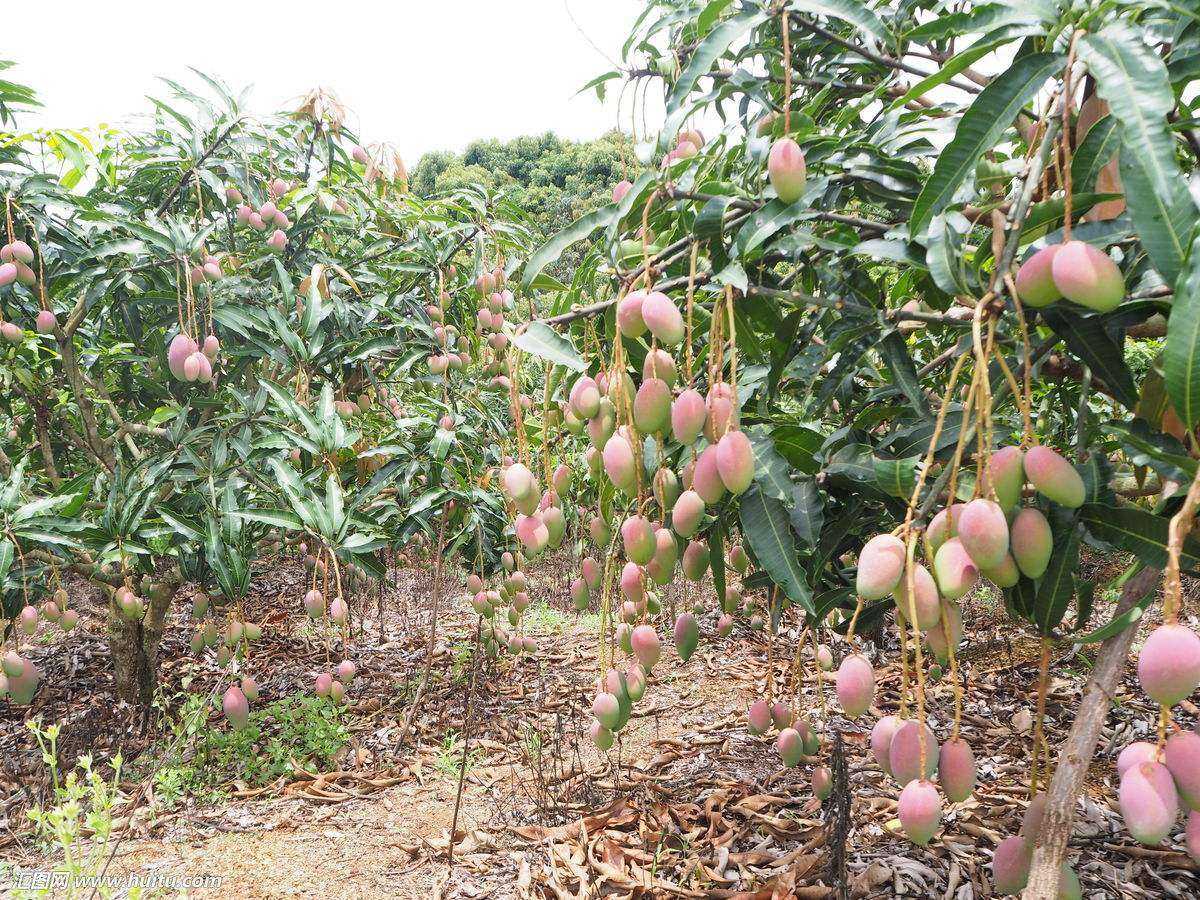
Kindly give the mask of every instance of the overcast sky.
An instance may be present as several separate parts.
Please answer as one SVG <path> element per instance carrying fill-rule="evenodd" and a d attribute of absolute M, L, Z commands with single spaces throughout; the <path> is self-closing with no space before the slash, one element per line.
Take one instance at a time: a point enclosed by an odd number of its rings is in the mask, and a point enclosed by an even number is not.
<path fill-rule="evenodd" d="M 166 95 L 158 75 L 197 83 L 188 66 L 216 75 L 235 88 L 253 85 L 252 109 L 261 113 L 280 109 L 316 85 L 333 89 L 349 109 L 366 142 L 393 141 L 411 167 L 426 150 L 460 149 L 477 137 L 507 138 L 551 130 L 570 138 L 592 138 L 617 125 L 614 91 L 603 106 L 592 92 L 575 96 L 580 86 L 613 66 L 591 43 L 615 60 L 644 0 L 377 0 L 315 3 L 308 0 L 209 0 L 202 4 L 137 0 L 59 0 L 44 9 L 54 18 L 53 27 L 22 28 L 0 51 L 18 65 L 5 74 L 36 89 L 45 107 L 24 122 L 71 128 L 117 122 L 149 110 L 146 94 Z"/>

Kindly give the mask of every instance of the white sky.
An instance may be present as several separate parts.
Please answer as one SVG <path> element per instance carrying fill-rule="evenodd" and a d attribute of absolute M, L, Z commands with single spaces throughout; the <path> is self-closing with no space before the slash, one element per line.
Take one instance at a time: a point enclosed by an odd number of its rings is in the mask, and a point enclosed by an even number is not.
<path fill-rule="evenodd" d="M 156 77 L 166 76 L 194 86 L 202 83 L 186 70 L 189 65 L 219 77 L 236 90 L 252 84 L 251 108 L 257 112 L 275 112 L 315 86 L 331 88 L 352 112 L 351 122 L 368 142 L 391 141 L 411 167 L 427 150 L 460 150 L 476 137 L 508 138 L 550 130 L 575 140 L 595 137 L 617 124 L 616 90 L 602 106 L 592 91 L 575 96 L 580 86 L 612 67 L 576 28 L 567 7 L 589 39 L 615 61 L 644 0 L 418 0 L 319 2 L 308 0 L 210 0 L 197 6 L 176 0 L 56 0 L 51 5 L 53 27 L 25 27 L 0 53 L 18 64 L 5 75 L 35 88 L 45 108 L 21 119 L 26 126 L 80 127 L 121 121 L 150 109 L 147 94 L 168 95 Z M 622 122 L 629 124 L 627 100 Z"/>

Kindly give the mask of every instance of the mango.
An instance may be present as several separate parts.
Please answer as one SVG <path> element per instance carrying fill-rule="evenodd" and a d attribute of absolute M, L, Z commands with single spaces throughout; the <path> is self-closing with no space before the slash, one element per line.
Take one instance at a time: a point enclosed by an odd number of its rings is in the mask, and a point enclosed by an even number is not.
<path fill-rule="evenodd" d="M 785 728 L 779 732 L 776 742 L 776 748 L 785 766 L 791 768 L 798 765 L 803 755 L 803 745 L 798 732 L 792 728 Z"/>
<path fill-rule="evenodd" d="M 636 428 L 642 435 L 663 433 L 670 423 L 671 403 L 671 392 L 666 382 L 656 377 L 643 382 L 636 394 L 633 406 L 633 417 Z"/>
<path fill-rule="evenodd" d="M 627 558 L 640 565 L 645 565 L 652 559 L 657 548 L 654 531 L 649 521 L 644 516 L 629 516 L 622 524 L 621 531 L 623 544 Z"/>
<path fill-rule="evenodd" d="M 978 568 L 958 538 L 951 538 L 942 545 L 935 554 L 934 563 L 934 574 L 940 593 L 948 599 L 957 599 L 965 595 L 974 585 L 978 578 Z"/>
<path fill-rule="evenodd" d="M 1189 697 L 1200 684 L 1200 638 L 1189 628 L 1180 624 L 1164 624 L 1154 629 L 1148 637 L 1139 654 L 1137 668 L 1139 681 L 1144 692 L 1152 699 L 1165 706 L 1172 706 Z"/>
<path fill-rule="evenodd" d="M 659 291 L 653 291 L 645 296 L 641 306 L 641 314 L 645 326 L 660 343 L 668 347 L 675 347 L 683 341 L 685 334 L 685 325 L 679 309 L 671 299 Z"/>
<path fill-rule="evenodd" d="M 753 481 L 755 470 L 755 461 L 753 449 L 749 439 L 743 431 L 728 431 L 716 445 L 716 464 L 722 482 L 727 490 L 734 495 L 742 494 L 747 490 Z"/>
<path fill-rule="evenodd" d="M 698 624 L 694 615 L 684 612 L 677 617 L 674 627 L 674 641 L 677 652 L 683 662 L 687 662 L 697 647 L 699 638 L 699 631 Z"/>
<path fill-rule="evenodd" d="M 1171 735 L 1165 743 L 1163 762 L 1172 775 L 1180 801 L 1190 810 L 1200 810 L 1200 734 L 1196 731 L 1180 731 Z"/>
<path fill-rule="evenodd" d="M 1120 305 L 1126 293 L 1123 275 L 1114 261 L 1104 252 L 1083 241 L 1074 240 L 1061 245 L 1059 250 L 1053 257 L 1050 265 L 1054 284 L 1065 298 L 1099 312 L 1108 312 Z"/>
<path fill-rule="evenodd" d="M 1052 274 L 1052 262 L 1063 245 L 1053 244 L 1042 248 L 1029 257 L 1019 268 L 1015 280 L 1018 295 L 1022 304 L 1028 307 L 1039 308 L 1049 306 L 1064 296 L 1055 283 Z"/>
<path fill-rule="evenodd" d="M 891 534 L 880 534 L 870 539 L 864 546 L 859 555 L 856 579 L 856 592 L 864 599 L 870 601 L 881 599 L 897 588 L 903 574 L 906 554 L 903 541 Z"/>
<path fill-rule="evenodd" d="M 642 335 L 646 330 L 646 325 L 642 313 L 642 307 L 647 294 L 643 291 L 632 291 L 617 303 L 616 318 L 619 329 L 624 337 L 636 338 Z"/>
<path fill-rule="evenodd" d="M 703 428 L 707 413 L 704 399 L 696 390 L 688 388 L 681 393 L 673 402 L 671 410 L 672 433 L 675 440 L 686 446 L 695 442 Z"/>
<path fill-rule="evenodd" d="M 872 730 L 870 738 L 870 747 L 873 758 L 885 773 L 891 775 L 890 752 L 890 746 L 895 734 L 905 722 L 896 715 L 885 715 L 878 720 Z"/>
<path fill-rule="evenodd" d="M 1050 448 L 1038 445 L 1031 448 L 1025 454 L 1024 467 L 1027 478 L 1037 491 L 1050 500 L 1067 508 L 1077 508 L 1084 503 L 1086 492 L 1082 478 L 1073 466 L 1059 454 Z"/>
<path fill-rule="evenodd" d="M 939 758 L 939 747 L 937 739 L 928 725 L 922 726 L 917 721 L 908 721 L 903 723 L 893 736 L 889 748 L 889 761 L 891 772 L 897 783 L 903 786 L 916 779 L 931 778 L 937 770 Z M 921 768 L 922 744 L 925 757 L 925 768 Z"/>
<path fill-rule="evenodd" d="M 247 698 L 238 685 L 231 685 L 224 694 L 222 700 L 222 709 L 225 716 L 234 730 L 240 730 L 246 726 L 248 722 L 249 710 Z"/>
<path fill-rule="evenodd" d="M 988 469 L 989 477 L 998 502 L 1006 514 L 1020 503 L 1025 478 L 1024 467 L 1024 454 L 1021 448 L 1015 445 L 1003 447 L 990 455 Z"/>
<path fill-rule="evenodd" d="M 707 505 L 714 505 L 722 499 L 726 492 L 726 485 L 720 474 L 716 446 L 710 445 L 703 450 L 697 458 L 692 481 L 692 488 Z"/>
<path fill-rule="evenodd" d="M 688 545 L 684 552 L 682 562 L 682 570 L 685 577 L 692 581 L 697 582 L 702 580 L 708 568 L 710 559 L 710 552 L 707 543 L 693 540 Z"/>
<path fill-rule="evenodd" d="M 605 443 L 602 453 L 605 472 L 615 487 L 631 496 L 637 494 L 637 464 L 633 448 L 627 438 L 621 434 L 615 434 Z"/>
<path fill-rule="evenodd" d="M 895 589 L 895 599 L 898 620 L 908 623 L 911 609 L 915 606 L 916 623 L 918 628 L 925 633 L 939 624 L 941 613 L 941 602 L 934 579 L 925 566 L 914 563 L 912 574 L 913 596 L 910 601 L 906 576 L 902 574 Z"/>
<path fill-rule="evenodd" d="M 828 798 L 832 791 L 833 786 L 832 779 L 832 774 L 827 766 L 818 766 L 814 768 L 812 779 L 812 784 L 814 795 L 819 801 L 823 801 Z"/>
<path fill-rule="evenodd" d="M 836 675 L 836 692 L 840 703 L 847 716 L 855 718 L 867 711 L 874 699 L 875 685 L 873 669 L 867 659 L 863 655 L 856 654 L 845 657 Z"/>
<path fill-rule="evenodd" d="M 765 699 L 759 699 L 752 704 L 748 710 L 747 715 L 748 729 L 751 733 L 756 735 L 765 733 L 769 729 L 771 722 L 770 706 Z"/>
<path fill-rule="evenodd" d="M 1120 781 L 1119 794 L 1119 808 L 1127 830 L 1134 839 L 1147 846 L 1159 845 L 1169 836 L 1178 815 L 1178 795 L 1170 772 L 1165 765 L 1155 762 L 1142 762 L 1126 770 Z"/>
<path fill-rule="evenodd" d="M 961 738 L 949 740 L 941 746 L 938 759 L 938 779 L 948 799 L 956 803 L 965 801 L 972 794 L 977 776 L 976 762 L 971 747 Z"/>
<path fill-rule="evenodd" d="M 981 569 L 999 566 L 1008 554 L 1009 544 L 1009 527 L 1003 508 L 996 502 L 982 498 L 975 498 L 964 506 L 958 522 L 958 538 L 977 568 Z"/>
<path fill-rule="evenodd" d="M 599 411 L 600 403 L 600 393 L 595 381 L 589 376 L 584 375 L 577 379 L 571 389 L 568 401 L 572 410 L 579 419 L 586 420 L 593 418 Z"/>
<path fill-rule="evenodd" d="M 1026 888 L 1030 872 L 1032 859 L 1032 850 L 1022 837 L 1015 835 L 1004 839 L 997 847 L 992 857 L 992 882 L 995 893 L 999 895 L 1017 894 Z"/>
<path fill-rule="evenodd" d="M 1040 510 L 1033 508 L 1023 508 L 1018 512 L 1013 521 L 1010 534 L 1012 556 L 1018 568 L 1025 576 L 1036 580 L 1045 573 L 1053 548 L 1053 538 L 1049 522 Z"/>
<path fill-rule="evenodd" d="M 674 387 L 678 379 L 678 374 L 676 364 L 669 352 L 660 348 L 655 348 L 647 353 L 643 365 L 643 381 L 652 378 L 659 378 L 666 382 L 670 387 Z"/>
<path fill-rule="evenodd" d="M 935 786 L 929 780 L 912 780 L 905 786 L 900 795 L 897 806 L 897 815 L 903 829 L 910 840 L 921 846 L 925 846 L 936 832 L 940 824 L 942 807 L 940 796 Z"/>
<path fill-rule="evenodd" d="M 768 179 L 782 202 L 789 205 L 793 203 L 803 195 L 806 184 L 806 164 L 803 152 L 796 141 L 788 137 L 781 137 L 773 143 L 768 154 Z"/>

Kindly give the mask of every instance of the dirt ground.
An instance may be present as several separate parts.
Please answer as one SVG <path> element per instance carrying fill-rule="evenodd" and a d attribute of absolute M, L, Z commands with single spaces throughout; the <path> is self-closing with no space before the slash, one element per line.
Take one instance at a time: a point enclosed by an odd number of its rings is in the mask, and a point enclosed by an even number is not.
<path fill-rule="evenodd" d="M 848 721 L 836 708 L 829 675 L 819 679 L 791 621 L 772 639 L 747 629 L 721 640 L 704 617 L 700 650 L 683 664 L 664 633 L 664 655 L 616 748 L 602 755 L 586 739 L 598 662 L 597 616 L 575 614 L 564 593 L 569 561 L 560 558 L 531 571 L 540 599 L 526 616 L 538 644 L 536 655 L 499 659 L 470 671 L 475 618 L 457 593 L 443 604 L 430 687 L 415 718 L 415 737 L 399 739 L 423 661 L 432 581 L 427 567 L 401 570 L 385 599 L 382 630 L 374 598 L 359 609 L 363 634 L 351 651 L 360 667 L 346 715 L 353 737 L 330 772 L 298 772 L 263 789 L 229 784 L 229 799 L 163 807 L 137 783 L 124 785 L 138 805 L 124 816 L 107 874 L 214 876 L 220 883 L 184 892 L 159 888 L 142 895 L 233 898 L 580 897 L 832 897 L 830 862 L 844 853 L 849 891 L 855 897 L 990 897 L 990 850 L 1018 827 L 1027 797 L 1038 642 L 1012 633 L 993 599 L 980 595 L 968 602 L 971 638 L 961 656 L 967 691 L 961 728 L 979 760 L 979 783 L 972 799 L 945 810 L 942 830 L 926 849 L 913 846 L 900 833 L 894 810 L 898 788 L 872 761 L 866 746 L 874 715 Z M 1112 761 L 1125 743 L 1149 734 L 1155 717 L 1128 678 L 1109 721 L 1080 808 L 1070 857 L 1089 897 L 1200 897 L 1200 869 L 1176 845 L 1155 850 L 1138 847 L 1125 835 L 1115 811 Z M 48 691 L 37 712 L 67 721 L 62 746 L 154 752 L 154 728 L 135 738 L 117 726 L 104 674 L 101 623 L 94 617 L 70 648 L 46 641 L 39 665 L 80 673 L 70 695 Z M 21 826 L 21 806 L 43 797 L 19 712 L 5 707 L 0 723 L 0 773 L 8 817 L 0 857 L 26 869 L 53 865 Z M 756 737 L 746 730 L 745 708 L 767 694 L 790 701 L 822 734 L 822 756 L 783 769 L 771 733 Z M 284 626 L 261 660 L 263 700 L 305 688 L 325 649 L 310 636 Z M 1055 653 L 1046 719 L 1051 747 L 1065 735 L 1088 670 L 1088 650 Z M 180 620 L 164 648 L 164 684 L 198 690 L 219 681 L 213 661 L 194 658 L 185 648 L 190 626 Z M 813 764 L 835 762 L 835 733 L 841 736 L 850 810 L 844 822 L 812 797 Z M 878 651 L 877 712 L 896 712 L 901 684 L 894 633 Z M 257 615 L 266 621 L 303 575 L 280 565 L 260 574 Z M 944 739 L 953 718 L 953 687 L 946 677 L 926 692 L 930 723 Z M 452 865 L 447 859 L 465 731 L 471 735 Z M 690 607 L 693 597 L 678 589 L 666 602 Z"/>

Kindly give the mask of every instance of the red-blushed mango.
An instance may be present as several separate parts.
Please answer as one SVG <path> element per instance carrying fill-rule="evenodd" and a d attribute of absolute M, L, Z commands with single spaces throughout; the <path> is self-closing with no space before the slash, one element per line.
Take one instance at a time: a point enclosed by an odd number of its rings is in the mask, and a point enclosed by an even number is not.
<path fill-rule="evenodd" d="M 586 422 L 585 427 L 592 445 L 597 449 L 602 450 L 607 442 L 613 435 L 616 430 L 616 410 L 612 401 L 604 396 L 600 401 L 599 410 L 596 416 Z"/>
<path fill-rule="evenodd" d="M 647 353 L 643 365 L 643 379 L 659 378 L 665 381 L 669 386 L 674 387 L 678 379 L 677 367 L 675 361 L 669 352 L 661 348 L 655 348 Z"/>
<path fill-rule="evenodd" d="M 1165 765 L 1155 762 L 1143 762 L 1128 768 L 1121 778 L 1119 790 L 1119 806 L 1127 831 L 1138 842 L 1148 846 L 1158 845 L 1169 836 L 1178 816 L 1178 796 L 1171 774 Z"/>
<path fill-rule="evenodd" d="M 593 721 L 589 730 L 589 735 L 594 745 L 601 751 L 606 751 L 610 749 L 614 742 L 614 736 L 611 730 L 598 721 Z"/>
<path fill-rule="evenodd" d="M 992 880 L 995 893 L 999 895 L 1017 894 L 1025 888 L 1029 878 L 1032 859 L 1032 849 L 1021 836 L 1015 835 L 1004 839 L 997 847 L 993 855 L 992 864 Z"/>
<path fill-rule="evenodd" d="M 646 674 L 644 669 L 638 661 L 631 661 L 627 667 L 625 675 L 626 688 L 629 698 L 635 702 L 640 700 L 644 694 L 646 686 Z"/>
<path fill-rule="evenodd" d="M 1188 814 L 1185 833 L 1185 846 L 1188 853 L 1194 861 L 1200 862 L 1200 811 L 1192 811 Z"/>
<path fill-rule="evenodd" d="M 1116 263 L 1104 252 L 1086 242 L 1075 240 L 1062 245 L 1051 261 L 1051 271 L 1054 284 L 1064 297 L 1074 302 L 1100 312 L 1112 311 L 1123 301 L 1125 294 L 1124 278 Z"/>
<path fill-rule="evenodd" d="M 240 730 L 248 724 L 249 708 L 247 698 L 238 685 L 231 685 L 224 694 L 222 700 L 222 708 L 225 716 L 234 730 Z"/>
<path fill-rule="evenodd" d="M 962 615 L 960 606 L 953 602 L 945 602 L 942 607 L 942 615 L 938 624 L 925 633 L 926 642 L 939 662 L 944 664 L 948 662 L 951 645 L 957 650 L 961 642 L 962 630 Z"/>
<path fill-rule="evenodd" d="M 642 304 L 641 312 L 645 326 L 660 343 L 668 347 L 675 347 L 683 341 L 685 334 L 685 325 L 679 309 L 671 299 L 659 291 L 653 291 L 646 296 Z"/>
<path fill-rule="evenodd" d="M 688 545 L 684 552 L 682 560 L 682 570 L 685 577 L 694 582 L 700 582 L 708 568 L 710 559 L 710 552 L 707 543 L 693 540 Z"/>
<path fill-rule="evenodd" d="M 1053 538 L 1049 522 L 1040 510 L 1033 508 L 1023 508 L 1015 515 L 1011 528 L 1011 551 L 1015 562 L 1021 573 L 1032 579 L 1039 579 L 1047 568 L 1053 547 Z"/>
<path fill-rule="evenodd" d="M 958 521 L 958 539 L 978 569 L 995 567 L 1002 563 L 1009 550 L 1009 526 L 1002 507 L 996 502 L 982 498 L 975 498 L 965 505 Z"/>
<path fill-rule="evenodd" d="M 653 557 L 646 567 L 647 573 L 656 584 L 665 585 L 671 582 L 679 556 L 679 549 L 674 535 L 670 529 L 660 528 L 655 531 L 656 550 Z"/>
<path fill-rule="evenodd" d="M 1021 573 L 1011 553 L 1008 553 L 999 565 L 991 567 L 981 567 L 981 574 L 999 588 L 1010 588 L 1016 585 L 1020 579 Z"/>
<path fill-rule="evenodd" d="M 583 578 L 576 578 L 571 582 L 570 589 L 570 596 L 577 610 L 581 611 L 586 609 L 588 605 L 590 594 L 588 586 Z"/>
<path fill-rule="evenodd" d="M 772 145 L 768 155 L 768 178 L 780 199 L 785 204 L 792 204 L 803 195 L 806 183 L 806 164 L 804 154 L 797 142 L 787 136 L 776 140 Z"/>
<path fill-rule="evenodd" d="M 770 711 L 772 721 L 776 728 L 783 729 L 791 726 L 794 720 L 794 715 L 790 706 L 782 701 L 775 701 L 771 706 Z"/>
<path fill-rule="evenodd" d="M 819 801 L 823 801 L 828 798 L 832 791 L 832 775 L 828 767 L 824 766 L 818 766 L 814 768 L 812 779 L 812 784 L 814 795 Z"/>
<path fill-rule="evenodd" d="M 932 777 L 937 770 L 939 754 L 939 746 L 936 738 L 931 729 L 926 725 L 922 727 L 918 722 L 909 720 L 903 723 L 893 736 L 889 749 L 889 762 L 892 776 L 902 787 L 915 779 Z M 924 754 L 924 770 L 921 766 L 922 750 Z"/>
<path fill-rule="evenodd" d="M 714 505 L 722 499 L 726 492 L 726 485 L 721 477 L 718 465 L 717 446 L 710 445 L 703 450 L 696 459 L 692 487 L 707 505 Z"/>
<path fill-rule="evenodd" d="M 1082 886 L 1076 873 L 1068 863 L 1063 862 L 1060 869 L 1056 900 L 1082 900 Z"/>
<path fill-rule="evenodd" d="M 870 740 L 870 745 L 872 756 L 884 772 L 891 775 L 890 752 L 890 746 L 895 734 L 905 722 L 896 715 L 886 715 L 878 720 L 872 730 Z"/>
<path fill-rule="evenodd" d="M 864 599 L 870 601 L 881 599 L 897 588 L 904 570 L 905 558 L 905 544 L 893 534 L 881 534 L 873 537 L 865 544 L 859 555 L 856 579 L 856 592 Z"/>
<path fill-rule="evenodd" d="M 962 503 L 956 503 L 939 511 L 931 520 L 925 532 L 927 555 L 933 556 L 942 545 L 957 532 L 958 519 L 963 507 Z"/>
<path fill-rule="evenodd" d="M 1178 731 L 1166 740 L 1164 751 L 1164 763 L 1172 776 L 1181 802 L 1190 810 L 1200 810 L 1200 734 L 1195 731 Z"/>
<path fill-rule="evenodd" d="M 989 459 L 989 477 L 998 502 L 1005 511 L 1009 512 L 1020 502 L 1025 479 L 1024 466 L 1024 453 L 1020 446 L 1004 446 L 992 454 Z"/>
<path fill-rule="evenodd" d="M 936 832 L 940 824 L 942 808 L 940 795 L 933 783 L 927 780 L 912 780 L 905 786 L 900 795 L 897 806 L 897 815 L 903 829 L 910 840 L 921 846 L 925 846 Z"/>
<path fill-rule="evenodd" d="M 636 394 L 633 405 L 634 424 L 641 434 L 658 434 L 664 432 L 669 424 L 672 403 L 670 389 L 663 379 L 653 378 L 643 382 Z"/>
<path fill-rule="evenodd" d="M 761 699 L 754 702 L 749 708 L 747 713 L 748 729 L 752 734 L 761 734 L 766 732 L 771 724 L 771 716 L 770 707 L 766 700 Z"/>
<path fill-rule="evenodd" d="M 646 326 L 642 316 L 642 306 L 646 296 L 645 291 L 632 291 L 618 302 L 616 315 L 617 323 L 621 332 L 625 337 L 636 338 L 645 332 Z"/>
<path fill-rule="evenodd" d="M 723 613 L 719 618 L 716 627 L 718 635 L 722 637 L 726 637 L 733 632 L 734 621 L 733 617 L 727 613 Z"/>
<path fill-rule="evenodd" d="M 874 699 L 875 683 L 873 670 L 868 660 L 863 655 L 855 654 L 846 657 L 839 668 L 836 677 L 836 692 L 840 703 L 845 713 L 852 718 L 858 717 L 867 711 Z"/>
<path fill-rule="evenodd" d="M 749 566 L 749 559 L 743 547 L 739 544 L 735 544 L 730 549 L 728 556 L 728 562 L 729 566 L 742 575 L 746 574 Z"/>
<path fill-rule="evenodd" d="M 670 468 L 662 465 L 655 473 L 652 479 L 652 487 L 654 496 L 659 505 L 660 510 L 664 511 L 671 509 L 678 499 L 681 490 L 678 478 Z"/>
<path fill-rule="evenodd" d="M 679 615 L 675 621 L 673 634 L 676 650 L 682 661 L 687 662 L 697 647 L 699 638 L 699 630 L 695 616 L 686 612 Z"/>
<path fill-rule="evenodd" d="M 306 613 L 312 618 L 318 618 L 324 614 L 326 606 L 323 595 L 320 590 L 312 589 L 304 595 L 304 604 Z"/>
<path fill-rule="evenodd" d="M 907 576 L 903 572 L 895 589 L 895 599 L 898 618 L 903 622 L 908 622 L 914 606 L 917 627 L 923 632 L 933 628 L 938 624 L 941 614 L 941 601 L 935 581 L 925 566 L 915 563 L 912 570 L 913 594 L 910 599 Z"/>
<path fill-rule="evenodd" d="M 1050 500 L 1067 508 L 1077 508 L 1085 502 L 1086 490 L 1082 478 L 1073 466 L 1053 449 L 1039 445 L 1030 448 L 1025 454 L 1024 467 L 1026 476 L 1037 491 Z"/>
<path fill-rule="evenodd" d="M 329 697 L 333 683 L 333 677 L 327 672 L 317 674 L 314 680 L 314 692 L 318 697 L 325 698 Z"/>
<path fill-rule="evenodd" d="M 1027 259 L 1018 270 L 1015 281 L 1018 295 L 1023 305 L 1036 308 L 1048 306 L 1062 298 L 1062 293 L 1056 285 L 1052 275 L 1052 262 L 1061 248 L 1062 244 L 1054 244 L 1042 248 Z"/>
<path fill-rule="evenodd" d="M 601 396 L 595 381 L 589 376 L 585 375 L 577 379 L 570 392 L 569 403 L 572 410 L 579 419 L 586 420 L 593 418 L 599 411 Z"/>
<path fill-rule="evenodd" d="M 948 799 L 956 803 L 965 801 L 972 793 L 976 782 L 977 770 L 974 755 L 969 745 L 961 737 L 946 741 L 940 748 L 938 762 L 938 779 Z"/>
<path fill-rule="evenodd" d="M 635 627 L 631 635 L 631 645 L 639 663 L 648 671 L 661 659 L 661 646 L 657 633 L 653 627 L 646 624 L 642 624 Z"/>
<path fill-rule="evenodd" d="M 619 585 L 622 592 L 632 603 L 641 603 L 644 599 L 644 585 L 641 568 L 634 561 L 630 561 L 625 564 L 619 579 Z"/>
<path fill-rule="evenodd" d="M 552 478 L 552 482 L 555 491 L 562 495 L 566 494 L 571 487 L 572 475 L 571 469 L 565 464 L 560 463 L 553 472 Z"/>
<path fill-rule="evenodd" d="M 596 719 L 601 725 L 610 730 L 617 726 L 620 719 L 620 705 L 617 697 L 613 694 L 606 691 L 597 694 L 592 705 L 592 712 Z"/>
<path fill-rule="evenodd" d="M 624 549 L 628 559 L 640 565 L 646 565 L 653 557 L 657 546 L 653 526 L 644 516 L 629 516 L 622 524 L 621 532 Z"/>
<path fill-rule="evenodd" d="M 978 578 L 978 568 L 958 538 L 951 538 L 944 543 L 935 554 L 934 563 L 934 573 L 941 595 L 950 599 L 957 599 L 965 595 L 974 585 Z"/>
<path fill-rule="evenodd" d="M 753 448 L 749 439 L 742 430 L 728 432 L 721 438 L 716 447 L 716 462 L 721 481 L 731 494 L 738 495 L 744 493 L 752 483 L 755 471 L 755 461 Z"/>
<path fill-rule="evenodd" d="M 180 333 L 174 336 L 169 345 L 167 354 L 168 368 L 172 375 L 178 380 L 185 380 L 184 363 L 195 351 L 194 341 L 185 334 Z"/>
<path fill-rule="evenodd" d="M 706 415 L 704 426 L 704 434 L 709 443 L 715 444 L 731 429 L 737 428 L 739 424 L 738 410 L 734 402 L 734 392 L 732 386 L 724 382 L 718 382 L 711 386 L 705 401 Z"/>
<path fill-rule="evenodd" d="M 799 732 L 803 742 L 805 755 L 814 756 L 818 754 L 820 750 L 820 741 L 819 736 L 806 720 L 802 718 L 798 718 L 793 726 Z"/>
<path fill-rule="evenodd" d="M 785 766 L 791 768 L 798 765 L 803 755 L 803 744 L 799 733 L 794 729 L 789 727 L 781 730 L 776 741 L 776 747 Z"/>
<path fill-rule="evenodd" d="M 357 668 L 354 662 L 350 660 L 342 660 L 337 666 L 334 673 L 337 678 L 344 683 L 349 683 L 354 680 L 357 674 Z"/>
<path fill-rule="evenodd" d="M 566 522 L 561 508 L 555 504 L 547 507 L 542 511 L 541 516 L 548 533 L 548 545 L 552 550 L 559 547 L 565 534 Z"/>
<path fill-rule="evenodd" d="M 707 413 L 704 397 L 696 390 L 690 388 L 683 391 L 673 402 L 671 410 L 672 433 L 675 439 L 686 446 L 692 444 L 698 437 L 704 426 Z"/>
<path fill-rule="evenodd" d="M 1137 668 L 1139 680 L 1143 690 L 1150 698 L 1165 706 L 1172 706 L 1189 697 L 1200 683 L 1200 638 L 1191 629 L 1179 624 L 1166 624 L 1158 627 L 1149 635 L 1139 654 Z"/>
<path fill-rule="evenodd" d="M 703 499 L 693 490 L 688 490 L 683 492 L 675 503 L 671 515 L 671 522 L 674 529 L 679 535 L 685 538 L 691 538 L 696 532 L 704 515 L 705 507 Z"/>
<path fill-rule="evenodd" d="M 593 516 L 589 523 L 589 535 L 595 547 L 601 550 L 606 550 L 609 541 L 611 537 L 611 529 L 606 519 L 599 516 Z"/>
<path fill-rule="evenodd" d="M 514 463 L 505 469 L 503 475 L 503 484 L 506 492 L 514 501 L 523 499 L 538 492 L 537 482 L 531 471 L 523 463 Z"/>
<path fill-rule="evenodd" d="M 602 453 L 605 471 L 613 485 L 630 496 L 637 492 L 637 479 L 636 462 L 633 449 L 626 437 L 621 434 L 615 434 L 605 443 Z"/>
<path fill-rule="evenodd" d="M 37 314 L 35 327 L 37 332 L 44 335 L 53 333 L 57 325 L 57 321 L 53 311 L 43 309 Z"/>
<path fill-rule="evenodd" d="M 829 648 L 824 645 L 820 645 L 817 650 L 816 655 L 816 659 L 818 664 L 822 670 L 828 671 L 833 668 L 833 657 Z"/>
<path fill-rule="evenodd" d="M 1124 748 L 1118 756 L 1116 766 L 1118 776 L 1123 775 L 1125 771 L 1134 765 L 1147 761 L 1161 762 L 1156 744 L 1144 741 L 1138 741 L 1130 744 Z"/>
<path fill-rule="evenodd" d="M 742 595 L 739 589 L 733 586 L 728 586 L 725 591 L 724 597 L 721 604 L 722 610 L 729 613 L 735 613 L 741 608 L 742 602 Z"/>
<path fill-rule="evenodd" d="M 516 525 L 517 537 L 528 551 L 532 554 L 537 554 L 546 547 L 549 541 L 549 531 L 540 514 L 535 512 L 531 515 L 518 515 Z"/>

